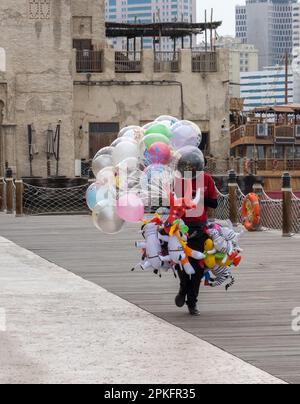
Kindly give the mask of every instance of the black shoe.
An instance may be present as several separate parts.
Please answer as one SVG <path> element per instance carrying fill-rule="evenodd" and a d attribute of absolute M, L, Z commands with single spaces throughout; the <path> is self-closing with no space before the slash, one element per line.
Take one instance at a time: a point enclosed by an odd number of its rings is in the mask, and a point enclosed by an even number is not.
<path fill-rule="evenodd" d="M 190 306 L 188 307 L 190 315 L 195 316 L 200 316 L 200 312 L 197 306 L 197 305 L 193 306 Z"/>
<path fill-rule="evenodd" d="M 184 306 L 185 305 L 186 297 L 186 296 L 180 293 L 176 296 L 175 301 L 176 306 L 180 308 Z"/>

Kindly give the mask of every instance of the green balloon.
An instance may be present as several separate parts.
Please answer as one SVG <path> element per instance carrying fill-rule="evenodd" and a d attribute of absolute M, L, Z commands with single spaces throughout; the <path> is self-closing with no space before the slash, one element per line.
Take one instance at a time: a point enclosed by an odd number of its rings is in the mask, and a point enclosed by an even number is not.
<path fill-rule="evenodd" d="M 152 126 L 146 131 L 146 135 L 151 134 L 160 134 L 166 136 L 167 138 L 171 138 L 172 136 L 171 130 L 166 126 L 163 124 L 157 123 Z"/>
<path fill-rule="evenodd" d="M 165 136 L 161 134 L 154 133 L 146 136 L 145 137 L 143 140 L 144 144 L 148 150 L 152 145 L 153 144 L 159 142 L 164 143 L 168 145 L 170 144 L 170 140 Z"/>

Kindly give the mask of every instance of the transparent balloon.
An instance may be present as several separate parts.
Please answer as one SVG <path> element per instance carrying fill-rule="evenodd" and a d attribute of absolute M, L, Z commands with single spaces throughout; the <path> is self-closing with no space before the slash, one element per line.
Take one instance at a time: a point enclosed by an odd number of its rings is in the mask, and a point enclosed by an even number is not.
<path fill-rule="evenodd" d="M 107 167 L 99 172 L 97 176 L 97 183 L 102 187 L 106 187 L 106 188 L 114 190 L 116 186 L 116 180 L 115 171 L 114 167 Z"/>
<path fill-rule="evenodd" d="M 112 142 L 111 147 L 112 149 L 113 147 L 113 149 L 121 143 L 126 142 L 130 142 L 134 144 L 136 144 L 138 143 L 134 140 L 130 138 L 122 137 L 116 139 Z"/>
<path fill-rule="evenodd" d="M 138 126 L 133 125 L 125 127 L 119 132 L 118 137 L 122 137 L 125 133 L 131 130 L 138 130 L 142 129 Z"/>
<path fill-rule="evenodd" d="M 169 127 L 170 128 L 179 121 L 178 119 L 172 116 L 164 115 L 162 115 L 156 119 L 156 122 L 159 122 Z"/>
<path fill-rule="evenodd" d="M 143 129 L 141 128 L 133 128 L 135 129 L 130 129 L 123 134 L 121 138 L 124 138 L 129 139 L 138 143 L 143 139 L 145 133 Z"/>
<path fill-rule="evenodd" d="M 99 155 L 97 158 L 92 161 L 92 170 L 95 176 L 96 178 L 98 174 L 98 173 L 105 168 L 110 167 L 113 165 L 113 161 L 112 156 L 107 154 L 102 154 L 104 155 Z"/>
<path fill-rule="evenodd" d="M 94 224 L 97 229 L 107 234 L 111 234 L 111 235 L 119 233 L 122 229 L 125 223 L 125 221 L 121 219 L 118 215 L 116 211 L 116 206 L 109 201 L 105 200 L 96 205 L 93 211 L 93 216 L 92 214 Z"/>
<path fill-rule="evenodd" d="M 125 160 L 130 157 L 138 158 L 139 152 L 138 145 L 133 143 L 129 141 L 124 141 L 126 142 L 119 143 L 114 149 L 114 151 L 112 157 L 113 162 L 114 166 L 116 166 L 122 162 L 124 160 Z"/>
<path fill-rule="evenodd" d="M 172 184 L 174 176 L 174 171 L 168 166 L 163 165 L 159 164 L 153 164 L 146 168 L 142 174 L 140 181 L 140 188 L 144 198 L 151 198 L 160 197 L 164 198 L 168 197 Z"/>
<path fill-rule="evenodd" d="M 120 190 L 125 191 L 129 190 L 138 185 L 140 177 L 142 172 L 139 168 L 139 163 L 138 159 L 134 158 L 127 158 L 116 167 L 116 176 L 117 186 Z"/>
<path fill-rule="evenodd" d="M 201 144 L 202 138 L 200 129 L 196 125 L 191 122 L 187 121 L 181 121 L 174 125 L 171 129 L 172 133 L 172 138 L 171 142 L 173 147 L 177 150 L 182 148 L 186 146 L 192 146 L 197 147 Z"/>
<path fill-rule="evenodd" d="M 117 194 L 117 190 L 113 187 L 101 186 L 97 191 L 96 196 L 96 200 L 97 204 L 101 202 L 106 200 L 110 201 L 111 204 L 114 204 L 116 200 Z"/>
<path fill-rule="evenodd" d="M 110 145 L 109 147 L 105 147 L 99 150 L 94 157 L 93 160 L 96 160 L 99 156 L 104 155 L 109 155 L 111 156 L 113 152 L 113 149 Z"/>

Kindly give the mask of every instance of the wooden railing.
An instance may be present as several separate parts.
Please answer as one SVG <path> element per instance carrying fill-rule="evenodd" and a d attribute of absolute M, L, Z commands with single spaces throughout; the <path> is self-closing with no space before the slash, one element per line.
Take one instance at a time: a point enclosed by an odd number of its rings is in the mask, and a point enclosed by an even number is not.
<path fill-rule="evenodd" d="M 80 51 L 78 50 L 76 53 L 76 69 L 77 73 L 99 73 L 103 72 L 103 52 L 101 51 L 84 50 Z"/>
<path fill-rule="evenodd" d="M 192 72 L 200 72 L 198 73 L 204 72 L 202 73 L 209 72 L 217 72 L 218 69 L 217 64 L 217 53 L 215 52 L 192 52 Z"/>
<path fill-rule="evenodd" d="M 142 71 L 142 56 L 143 56 L 142 52 L 129 52 L 123 51 L 125 52 L 116 52 L 115 55 L 115 72 L 118 73 L 141 73 Z"/>
<path fill-rule="evenodd" d="M 257 123 L 253 124 L 247 124 L 231 130 L 231 142 L 234 143 L 246 137 L 252 137 L 254 142 L 256 138 L 259 139 L 274 141 L 278 138 L 289 138 L 287 139 L 295 138 L 295 127 L 292 125 L 279 125 L 277 126 L 273 124 L 269 124 L 267 134 L 263 131 L 259 134 L 258 128 L 258 124 Z"/>
<path fill-rule="evenodd" d="M 180 53 L 178 52 L 154 52 L 154 72 L 160 73 L 161 72 L 166 72 L 175 73 L 180 72 Z"/>

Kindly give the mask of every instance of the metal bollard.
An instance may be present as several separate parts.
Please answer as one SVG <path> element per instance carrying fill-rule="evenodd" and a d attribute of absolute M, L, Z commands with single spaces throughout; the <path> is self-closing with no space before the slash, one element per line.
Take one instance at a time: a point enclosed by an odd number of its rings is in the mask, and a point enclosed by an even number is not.
<path fill-rule="evenodd" d="M 15 185 L 16 183 L 16 217 L 20 217 L 23 216 L 23 181 L 21 180 L 16 180 Z"/>
<path fill-rule="evenodd" d="M 228 185 L 229 191 L 229 218 L 234 226 L 238 224 L 238 216 L 237 195 L 237 190 L 238 186 L 237 181 L 237 176 L 235 171 L 234 170 L 230 170 L 229 175 Z"/>
<path fill-rule="evenodd" d="M 4 212 L 6 207 L 6 203 L 5 190 L 6 185 L 5 181 L 3 177 L 1 177 L 0 180 L 0 212 Z"/>
<path fill-rule="evenodd" d="M 12 214 L 14 209 L 14 187 L 13 178 L 7 178 L 6 181 L 6 213 L 8 214 Z"/>
<path fill-rule="evenodd" d="M 282 233 L 283 237 L 291 237 L 292 235 L 292 216 L 291 212 L 292 206 L 292 195 L 291 178 L 290 174 L 287 172 L 283 174 L 282 181 L 283 206 L 282 207 Z"/>

